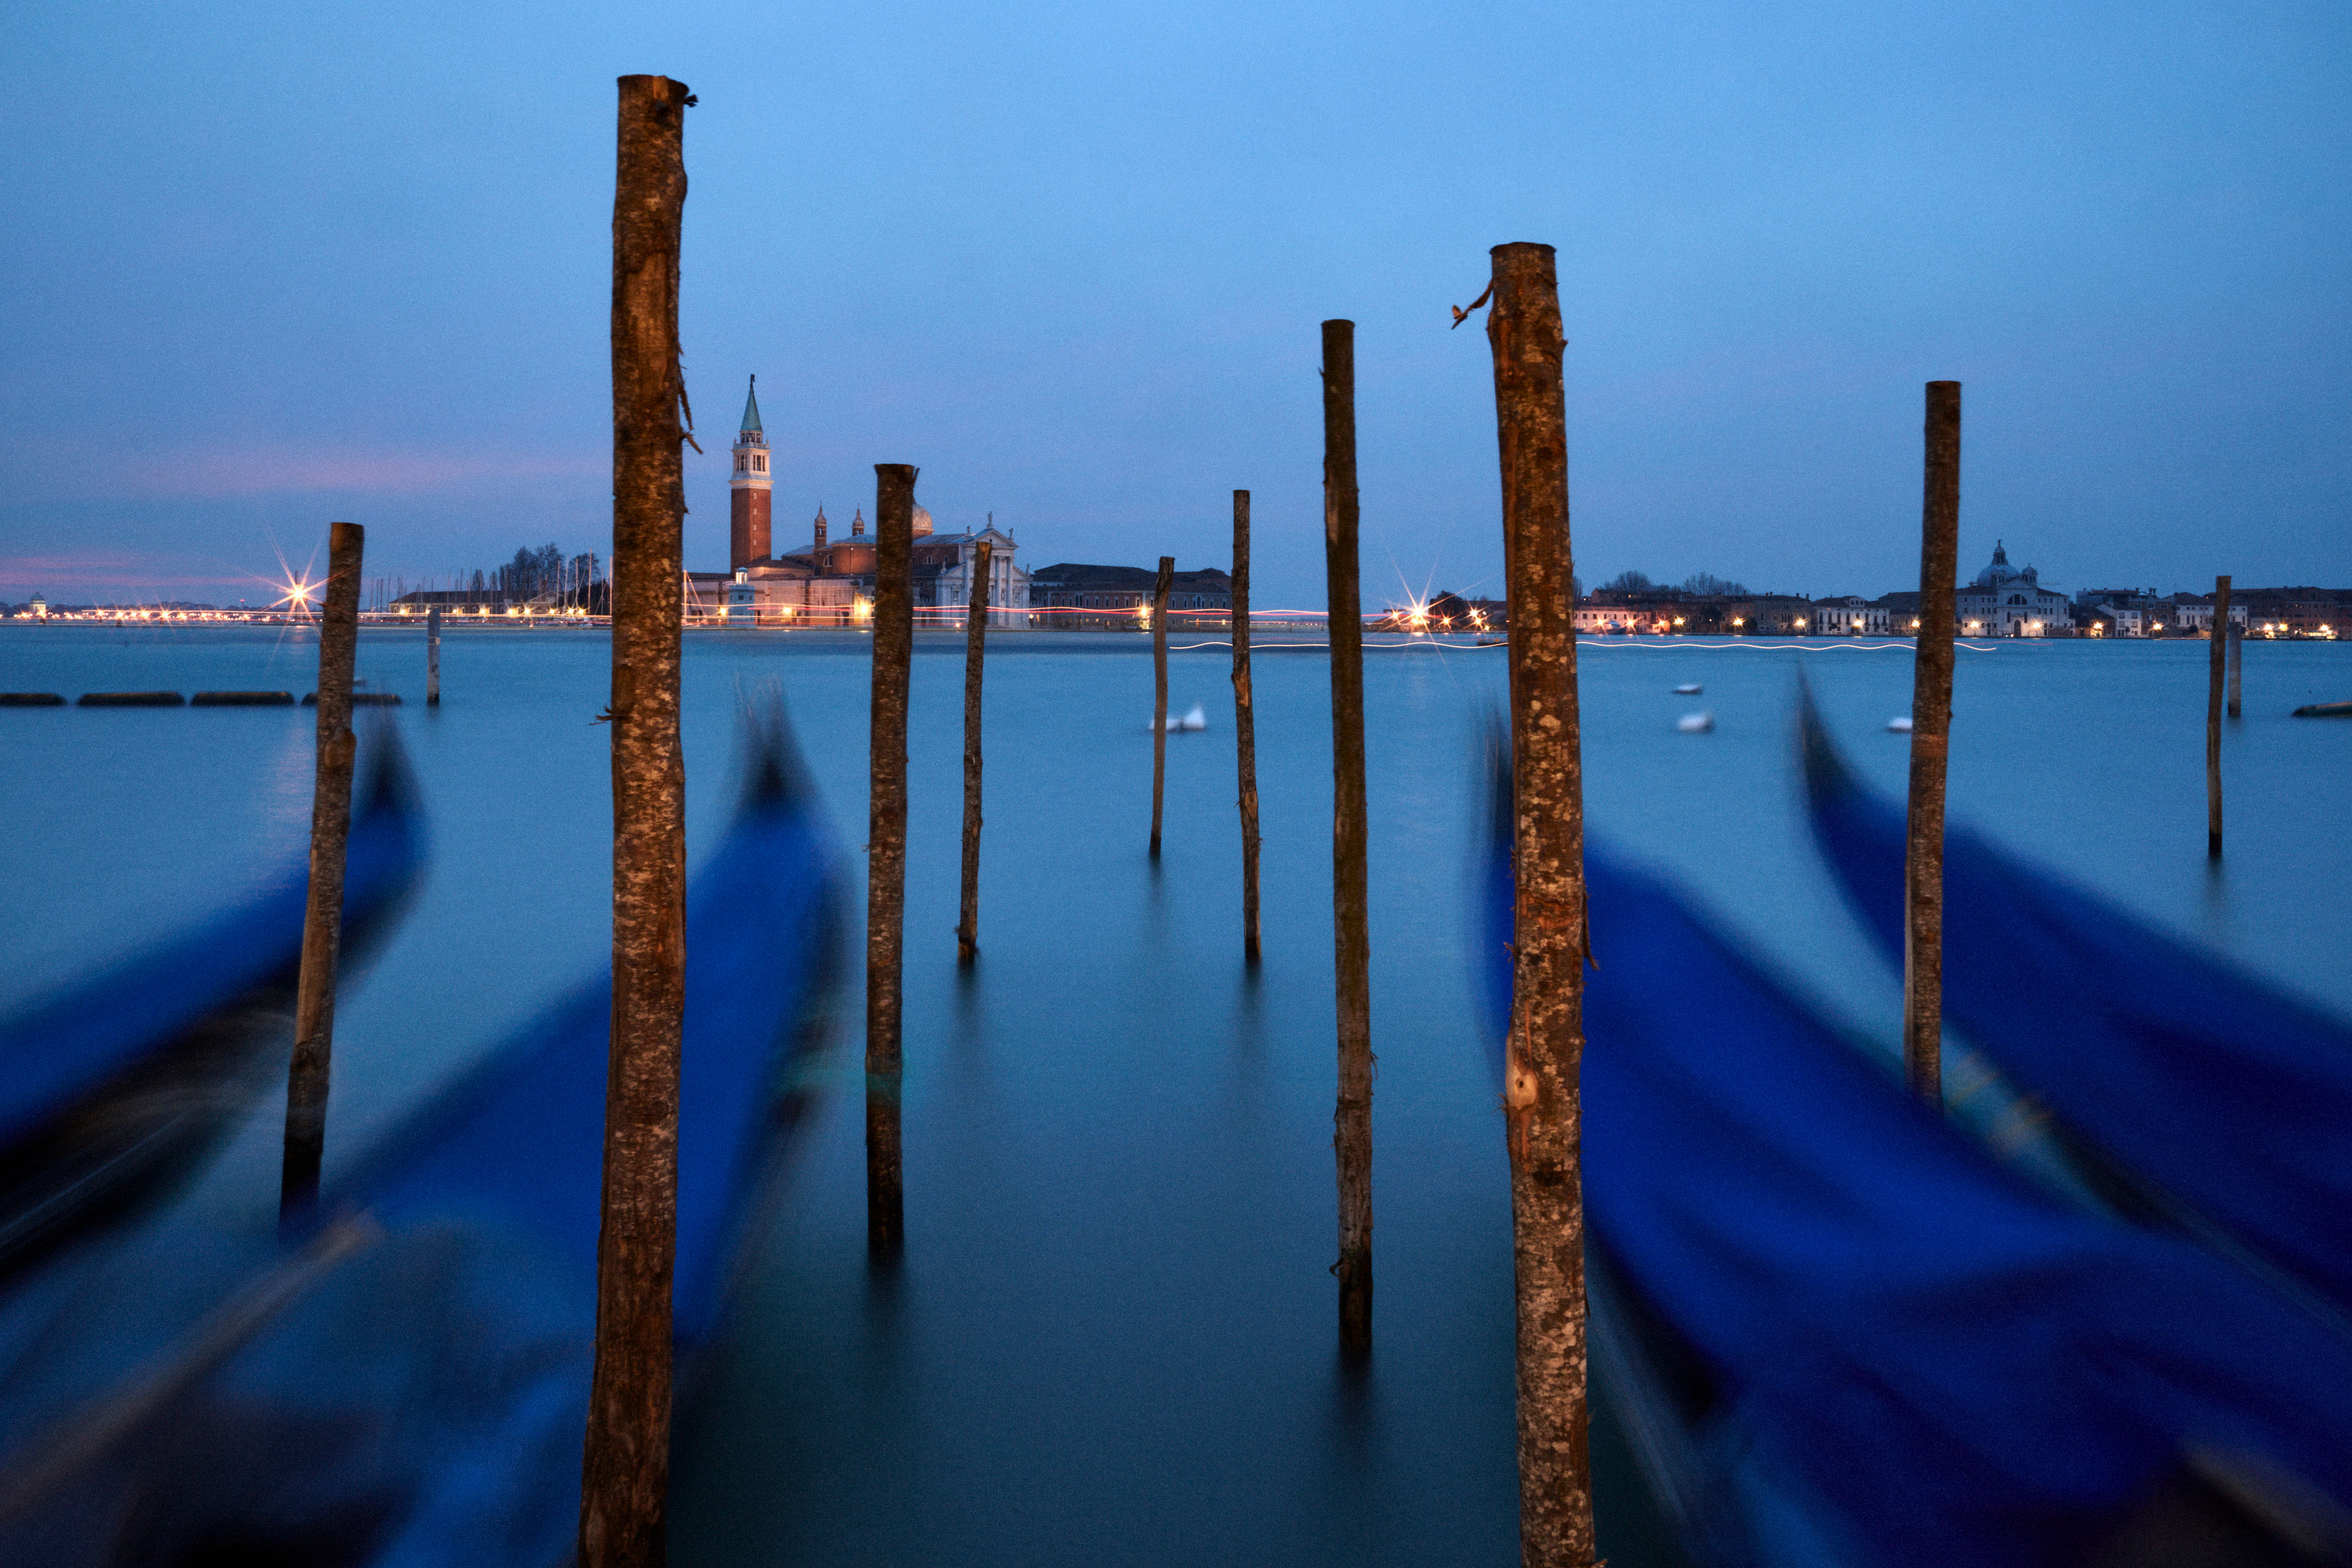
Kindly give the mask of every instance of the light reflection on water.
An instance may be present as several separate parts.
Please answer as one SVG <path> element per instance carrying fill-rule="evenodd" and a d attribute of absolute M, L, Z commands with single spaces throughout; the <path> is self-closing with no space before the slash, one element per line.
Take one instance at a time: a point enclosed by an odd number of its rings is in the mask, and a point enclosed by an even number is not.
<path fill-rule="evenodd" d="M 854 1039 L 835 1066 L 844 1091 L 818 1122 L 684 1451 L 676 1520 L 680 1563 L 1507 1562 L 1514 1552 L 1508 1220 L 1496 1110 L 1465 968 L 1465 864 L 1481 808 L 1481 734 L 1504 687 L 1499 651 L 1413 649 L 1370 656 L 1379 1351 L 1368 1377 L 1333 1363 L 1328 753 L 1324 654 L 1267 649 L 1256 666 L 1267 962 L 1255 977 L 1241 964 L 1228 662 L 1221 647 L 1172 658 L 1171 707 L 1204 706 L 1211 730 L 1171 737 L 1165 854 L 1148 863 L 1150 668 L 1142 637 L 1013 634 L 992 645 L 981 965 L 955 967 L 961 639 L 923 637 L 915 674 L 908 985 L 908 1262 L 892 1280 L 866 1274 Z M 2231 854 L 2218 877 L 2203 856 L 2204 645 L 2011 645 L 1959 658 L 1951 795 L 1955 815 L 2321 999 L 2352 1012 L 2341 942 L 2352 925 L 2352 725 L 2286 719 L 2295 704 L 2352 696 L 2352 658 L 2326 645 L 2248 645 L 2246 715 L 2226 742 Z M 594 633 L 455 632 L 444 638 L 445 707 L 424 710 L 422 632 L 367 633 L 360 673 L 411 701 L 395 715 L 432 815 L 434 865 L 405 931 L 340 1010 L 331 1162 L 595 963 L 608 936 L 605 642 Z M 1899 791 L 1906 747 L 1884 724 L 1909 708 L 1908 653 L 1635 647 L 1583 645 L 1587 793 L 1594 829 L 1670 864 L 1842 1021 L 1891 1038 L 1900 985 L 1863 943 L 1804 837 L 1789 734 L 1793 670 L 1801 664 L 1858 766 Z M 0 814 L 14 897 L 0 907 L 0 1005 L 14 1004 L 203 910 L 304 840 L 311 715 L 300 710 L 0 710 Z M 867 640 L 853 634 L 722 634 L 689 638 L 686 681 L 691 836 L 698 849 L 723 819 L 738 690 L 778 679 L 862 890 Z M 3 627 L 0 688 L 309 688 L 313 645 L 268 633 Z M 192 1202 L 215 1217 L 260 1226 L 275 1207 L 277 1110 L 268 1107 Z M 1603 1548 L 1619 1564 L 1660 1561 L 1603 1441 Z M 1678 734 L 1676 717 L 1711 710 L 1713 732 Z"/>

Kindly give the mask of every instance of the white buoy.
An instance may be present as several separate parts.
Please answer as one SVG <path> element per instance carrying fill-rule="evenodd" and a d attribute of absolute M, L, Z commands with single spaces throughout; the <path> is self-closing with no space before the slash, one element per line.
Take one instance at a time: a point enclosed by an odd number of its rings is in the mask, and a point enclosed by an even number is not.
<path fill-rule="evenodd" d="M 1189 731 L 1202 731 L 1206 730 L 1207 724 L 1203 706 L 1195 703 L 1183 716 L 1181 721 L 1171 721 L 1171 729 L 1181 729 Z"/>
<path fill-rule="evenodd" d="M 1703 690 L 1700 684 L 1694 682 L 1676 686 L 1674 689 L 1675 695 L 1697 695 Z"/>
<path fill-rule="evenodd" d="M 1703 710 L 1684 715 L 1677 721 L 1677 731 L 1685 733 L 1697 733 L 1710 731 L 1714 727 L 1714 718 L 1711 712 Z"/>
<path fill-rule="evenodd" d="M 1899 716 L 1889 720 L 1886 728 L 1889 731 L 1906 733 L 1913 731 L 1913 720 L 1908 716 Z"/>

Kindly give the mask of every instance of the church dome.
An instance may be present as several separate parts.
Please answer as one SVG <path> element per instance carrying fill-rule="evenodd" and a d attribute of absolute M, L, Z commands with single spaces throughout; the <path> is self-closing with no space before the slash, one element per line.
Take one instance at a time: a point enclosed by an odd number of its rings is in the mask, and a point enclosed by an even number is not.
<path fill-rule="evenodd" d="M 912 534 L 916 537 L 927 536 L 933 532 L 933 520 L 926 509 L 918 504 L 912 512 Z"/>
<path fill-rule="evenodd" d="M 2021 570 L 2011 565 L 2002 542 L 1998 540 L 1991 562 L 1974 578 L 1974 585 L 1979 589 L 1998 589 L 2009 583 L 2021 581 L 2030 584 L 2036 583 L 2037 574 L 2030 567 Z"/>

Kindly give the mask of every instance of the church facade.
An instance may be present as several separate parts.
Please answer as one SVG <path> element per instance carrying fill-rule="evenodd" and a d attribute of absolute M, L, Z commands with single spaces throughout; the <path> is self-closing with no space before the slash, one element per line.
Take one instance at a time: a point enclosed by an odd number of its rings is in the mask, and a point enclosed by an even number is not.
<path fill-rule="evenodd" d="M 1959 587 L 1955 597 L 1955 616 L 1960 636 L 1990 637 L 2032 637 L 2073 635 L 2073 605 L 2066 595 L 2039 584 L 2037 569 L 2030 565 L 2021 569 L 2011 566 L 2002 543 L 1998 541 L 1992 559 L 1970 584 Z"/>
<path fill-rule="evenodd" d="M 745 626 L 864 626 L 871 623 L 877 543 L 858 510 L 845 536 L 835 538 L 822 505 L 814 518 L 810 542 L 778 553 L 773 548 L 772 451 L 765 440 L 753 379 L 730 458 L 730 570 L 725 574 L 688 573 L 685 587 L 688 617 Z M 1017 565 L 1014 537 L 989 521 L 979 529 L 940 534 L 927 510 L 918 506 L 913 516 L 913 589 L 917 626 L 963 626 L 982 542 L 990 545 L 988 623 L 995 627 L 1029 625 L 1029 576 Z"/>

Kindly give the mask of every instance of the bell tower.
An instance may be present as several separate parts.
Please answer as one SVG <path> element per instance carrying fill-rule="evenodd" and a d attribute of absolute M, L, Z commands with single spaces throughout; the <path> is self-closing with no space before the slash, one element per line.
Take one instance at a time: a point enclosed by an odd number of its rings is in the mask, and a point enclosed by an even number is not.
<path fill-rule="evenodd" d="M 765 441 L 756 398 L 756 374 L 751 381 L 738 437 L 732 447 L 733 465 L 730 479 L 730 572 L 768 559 L 772 553 L 771 520 L 772 478 L 770 469 L 770 450 Z"/>

